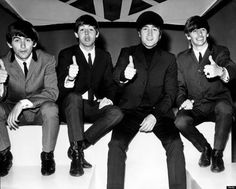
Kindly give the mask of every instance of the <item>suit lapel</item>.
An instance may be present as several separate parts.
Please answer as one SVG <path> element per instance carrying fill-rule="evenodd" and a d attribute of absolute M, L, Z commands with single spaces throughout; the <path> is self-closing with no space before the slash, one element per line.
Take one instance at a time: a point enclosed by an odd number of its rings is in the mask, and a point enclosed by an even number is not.
<path fill-rule="evenodd" d="M 39 64 L 32 59 L 29 66 L 28 73 L 26 79 L 27 80 L 30 78 L 34 71 L 39 70 L 38 68 Z"/>
<path fill-rule="evenodd" d="M 25 76 L 23 72 L 23 71 L 20 66 L 16 60 L 14 60 L 14 61 L 10 63 L 10 65 L 11 71 L 15 78 L 16 76 L 17 78 L 20 82 L 25 82 Z"/>
<path fill-rule="evenodd" d="M 140 44 L 136 49 L 134 53 L 130 55 L 134 56 L 132 57 L 135 58 L 134 63 L 136 65 L 133 65 L 137 68 L 138 67 L 144 67 L 146 69 L 148 68 L 146 60 L 142 50 L 142 46 Z"/>
<path fill-rule="evenodd" d="M 77 62 L 78 65 L 84 66 L 88 66 L 89 68 L 89 65 L 88 64 L 85 56 L 79 47 L 80 46 L 76 46 L 76 48 L 74 50 L 74 55 L 76 56 L 76 60 L 80 62 Z"/>
<path fill-rule="evenodd" d="M 157 49 L 156 50 L 155 52 L 154 52 L 152 60 L 150 66 L 149 70 L 153 69 L 153 66 L 154 68 L 156 64 L 157 66 L 158 61 L 160 64 L 161 60 L 161 51 Z"/>

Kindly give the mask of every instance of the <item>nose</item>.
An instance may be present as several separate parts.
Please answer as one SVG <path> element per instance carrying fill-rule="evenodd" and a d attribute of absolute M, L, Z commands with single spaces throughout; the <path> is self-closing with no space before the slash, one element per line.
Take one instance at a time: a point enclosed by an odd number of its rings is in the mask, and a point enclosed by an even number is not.
<path fill-rule="evenodd" d="M 25 48 L 26 47 L 26 43 L 24 39 L 22 39 L 21 42 L 21 48 Z"/>
<path fill-rule="evenodd" d="M 202 30 L 197 30 L 198 35 L 202 36 L 203 35 Z"/>
<path fill-rule="evenodd" d="M 148 29 L 148 33 L 147 34 L 148 38 L 152 38 L 153 34 L 153 33 L 152 29 Z"/>
<path fill-rule="evenodd" d="M 88 35 L 89 34 L 89 30 L 87 29 L 85 29 L 85 35 Z"/>

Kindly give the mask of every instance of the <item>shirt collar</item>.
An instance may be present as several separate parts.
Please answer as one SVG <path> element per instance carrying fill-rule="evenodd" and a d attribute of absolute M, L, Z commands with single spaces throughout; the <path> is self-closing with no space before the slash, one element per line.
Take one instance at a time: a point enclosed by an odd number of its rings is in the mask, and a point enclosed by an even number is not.
<path fill-rule="evenodd" d="M 206 45 L 203 49 L 199 50 L 192 48 L 195 55 L 197 58 L 199 55 L 200 52 L 202 56 L 203 57 L 209 45 Z"/>
<path fill-rule="evenodd" d="M 15 57 L 16 61 L 20 64 L 23 64 L 23 62 L 26 62 L 27 65 L 29 65 L 32 59 L 32 52 L 29 57 L 25 60 L 24 61 L 20 59 L 16 56 Z"/>
<path fill-rule="evenodd" d="M 80 47 L 82 46 L 79 46 L 81 51 L 82 51 L 87 61 L 88 59 L 88 53 L 92 54 L 91 55 L 92 62 L 94 60 L 95 56 L 95 46 L 89 51 L 85 50 L 82 48 Z"/>

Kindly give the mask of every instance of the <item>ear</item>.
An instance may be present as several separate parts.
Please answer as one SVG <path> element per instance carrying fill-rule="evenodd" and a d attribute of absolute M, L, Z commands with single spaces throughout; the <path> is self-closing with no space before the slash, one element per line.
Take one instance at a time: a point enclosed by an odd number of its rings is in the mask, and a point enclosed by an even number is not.
<path fill-rule="evenodd" d="M 8 47 L 11 48 L 12 48 L 12 45 L 11 44 L 7 42 Z"/>
<path fill-rule="evenodd" d="M 191 40 L 191 37 L 187 34 L 185 34 L 186 38 L 189 40 Z"/>
<path fill-rule="evenodd" d="M 36 47 L 37 45 L 36 41 L 35 43 L 34 41 L 33 47 Z"/>
<path fill-rule="evenodd" d="M 207 37 L 209 37 L 209 33 L 208 32 Z"/>
<path fill-rule="evenodd" d="M 97 31 L 96 36 L 97 39 L 99 35 L 99 31 Z"/>
<path fill-rule="evenodd" d="M 139 30 L 138 33 L 138 37 L 141 37 L 141 34 Z"/>
<path fill-rule="evenodd" d="M 74 32 L 75 37 L 78 38 L 79 38 L 78 33 Z"/>

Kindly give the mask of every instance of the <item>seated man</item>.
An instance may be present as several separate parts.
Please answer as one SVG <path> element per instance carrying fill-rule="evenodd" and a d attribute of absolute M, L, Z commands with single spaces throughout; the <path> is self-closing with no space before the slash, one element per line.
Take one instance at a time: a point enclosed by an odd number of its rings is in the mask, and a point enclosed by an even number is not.
<path fill-rule="evenodd" d="M 179 88 L 177 98 L 177 104 L 179 108 L 175 122 L 176 126 L 185 137 L 202 153 L 199 162 L 199 166 L 204 167 L 209 166 L 212 160 L 211 171 L 216 172 L 220 172 L 224 170 L 223 154 L 232 124 L 233 113 L 232 100 L 230 92 L 227 86 L 227 83 L 236 76 L 236 65 L 231 61 L 229 52 L 226 47 L 214 45 L 208 42 L 209 32 L 209 26 L 207 22 L 204 18 L 197 16 L 193 16 L 187 20 L 184 30 L 185 34 L 191 45 L 191 48 L 186 50 L 178 55 L 177 59 L 178 69 L 178 78 Z M 215 122 L 215 130 L 213 150 L 205 137 L 199 131 L 196 127 L 199 124 L 206 121 L 211 121 Z"/>
<path fill-rule="evenodd" d="M 75 37 L 78 39 L 78 44 L 65 49 L 59 53 L 58 76 L 59 87 L 60 93 L 58 101 L 60 112 L 60 116 L 62 120 L 67 122 L 70 145 L 68 152 L 68 156 L 72 159 L 71 163 L 70 172 L 71 176 L 80 176 L 84 174 L 83 168 L 88 168 L 92 166 L 84 158 L 83 150 L 92 144 L 94 144 L 102 137 L 106 134 L 124 117 L 118 107 L 113 106 L 113 101 L 115 94 L 115 85 L 112 79 L 112 64 L 110 54 L 102 49 L 95 47 L 95 41 L 99 34 L 98 22 L 91 16 L 87 15 L 83 15 L 76 20 L 74 30 Z M 94 123 L 84 134 L 84 122 Z"/>
<path fill-rule="evenodd" d="M 32 24 L 26 21 L 19 20 L 9 25 L 6 37 L 7 43 L 10 48 L 9 53 L 4 57 L 0 63 L 0 176 L 4 176 L 8 174 L 8 172 L 12 165 L 12 155 L 10 151 L 10 141 L 6 122 L 10 130 L 16 130 L 23 125 L 42 125 L 42 139 L 43 151 L 41 154 L 42 165 L 41 170 L 42 175 L 49 175 L 55 172 L 54 151 L 59 129 L 58 109 L 55 103 L 58 96 L 57 78 L 55 68 L 56 61 L 55 61 L 54 57 L 40 50 L 36 50 L 38 39 L 38 34 Z"/>
<path fill-rule="evenodd" d="M 116 82 L 120 87 L 119 101 L 118 105 L 122 110 L 124 114 L 123 120 L 113 129 L 111 141 L 109 142 L 108 163 L 107 189 L 124 189 L 125 181 L 125 162 L 127 157 L 126 153 L 131 142 L 138 132 L 150 133 L 151 131 L 160 140 L 166 152 L 169 183 L 169 189 L 186 189 L 186 181 L 185 160 L 183 152 L 183 145 L 178 130 L 174 124 L 174 114 L 172 110 L 173 104 L 175 100 L 177 89 L 177 65 L 174 55 L 166 51 L 162 50 L 159 43 L 162 35 L 163 19 L 155 12 L 148 11 L 141 14 L 136 21 L 138 34 L 140 41 L 138 45 L 127 47 L 122 49 L 117 62 L 113 75 Z M 147 146 L 140 146 L 141 149 L 149 147 Z M 142 169 L 139 173 L 142 174 Z"/>

